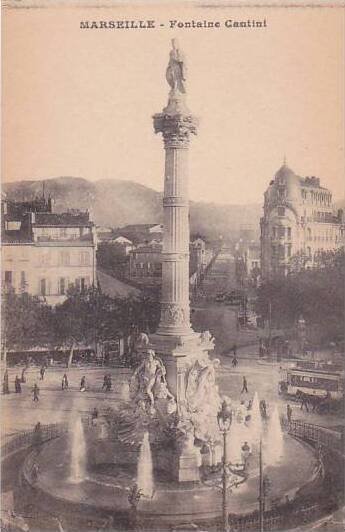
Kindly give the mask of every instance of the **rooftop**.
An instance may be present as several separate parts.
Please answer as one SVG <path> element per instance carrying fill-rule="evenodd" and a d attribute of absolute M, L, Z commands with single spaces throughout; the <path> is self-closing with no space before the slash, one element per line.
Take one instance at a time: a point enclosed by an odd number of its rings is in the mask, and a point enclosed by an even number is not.
<path fill-rule="evenodd" d="M 89 219 L 89 212 L 81 213 L 59 213 L 36 213 L 33 223 L 34 226 L 79 226 L 84 225 L 92 226 L 93 224 Z"/>

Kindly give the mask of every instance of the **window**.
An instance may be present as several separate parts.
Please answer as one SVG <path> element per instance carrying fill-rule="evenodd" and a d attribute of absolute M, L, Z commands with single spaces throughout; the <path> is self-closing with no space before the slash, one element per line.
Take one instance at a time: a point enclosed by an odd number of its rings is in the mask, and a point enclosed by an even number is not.
<path fill-rule="evenodd" d="M 90 282 L 90 281 L 89 277 L 80 277 L 75 280 L 75 285 L 78 290 L 83 291 L 89 286 Z"/>
<path fill-rule="evenodd" d="M 285 228 L 281 226 L 278 226 L 278 236 L 280 239 L 284 238 L 285 234 Z"/>
<path fill-rule="evenodd" d="M 279 207 L 277 208 L 278 216 L 285 216 L 285 208 L 283 207 Z"/>
<path fill-rule="evenodd" d="M 70 255 L 69 251 L 61 251 L 60 254 L 59 259 L 60 265 L 67 266 L 71 265 L 70 264 Z"/>
<path fill-rule="evenodd" d="M 50 265 L 51 253 L 50 251 L 46 251 L 48 252 L 43 252 L 41 256 L 41 265 L 44 266 L 48 266 Z"/>
<path fill-rule="evenodd" d="M 84 251 L 80 252 L 80 265 L 83 266 L 89 266 L 90 264 L 90 255 L 88 251 Z"/>
<path fill-rule="evenodd" d="M 26 275 L 25 271 L 21 271 L 20 283 L 20 287 L 22 291 L 24 291 L 26 287 L 27 283 L 26 282 Z"/>
<path fill-rule="evenodd" d="M 289 257 L 290 259 L 291 255 L 291 248 L 292 248 L 291 244 L 288 244 L 287 249 L 287 257 Z"/>
<path fill-rule="evenodd" d="M 40 295 L 45 296 L 47 291 L 46 280 L 47 279 L 41 279 L 40 282 Z"/>
<path fill-rule="evenodd" d="M 12 271 L 5 271 L 5 283 L 6 285 L 10 285 L 11 287 L 13 279 L 12 276 Z"/>
<path fill-rule="evenodd" d="M 65 295 L 66 291 L 66 283 L 67 285 L 65 278 L 60 278 L 59 281 L 59 294 L 61 295 Z"/>
<path fill-rule="evenodd" d="M 283 186 L 279 186 L 278 191 L 279 198 L 282 198 L 280 199 L 284 198 L 285 194 L 285 187 Z"/>
<path fill-rule="evenodd" d="M 287 237 L 290 241 L 291 239 L 291 233 L 292 235 L 291 231 L 291 227 L 288 227 L 287 230 Z"/>

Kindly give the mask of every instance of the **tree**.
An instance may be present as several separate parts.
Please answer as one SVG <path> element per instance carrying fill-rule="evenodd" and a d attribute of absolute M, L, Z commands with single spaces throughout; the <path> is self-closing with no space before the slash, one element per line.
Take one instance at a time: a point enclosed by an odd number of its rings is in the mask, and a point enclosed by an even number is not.
<path fill-rule="evenodd" d="M 311 260 L 311 259 L 303 250 L 299 250 L 290 259 L 290 272 L 293 273 L 297 273 L 303 271 Z"/>
<path fill-rule="evenodd" d="M 158 317 L 157 310 L 159 306 L 156 301 L 148 296 L 140 298 L 131 297 L 126 299 L 112 298 L 104 294 L 97 288 L 91 287 L 81 292 L 74 289 L 69 292 L 68 297 L 62 304 L 56 306 L 54 318 L 54 336 L 57 342 L 70 348 L 69 364 L 71 364 L 75 347 L 79 344 L 87 345 L 92 344 L 97 352 L 99 347 L 106 341 L 113 341 L 122 336 L 129 336 L 133 329 L 149 331 L 156 327 L 158 323 Z"/>
<path fill-rule="evenodd" d="M 2 315 L 1 328 L 4 351 L 8 349 L 26 349 L 41 345 L 50 345 L 51 341 L 52 312 L 52 308 L 43 301 L 37 297 L 32 296 L 26 293 L 20 294 L 16 294 L 13 290 L 9 290 L 2 294 L 2 303 L 1 301 Z"/>
<path fill-rule="evenodd" d="M 273 324 L 279 327 L 293 327 L 301 314 L 306 321 L 310 336 L 318 343 L 326 343 L 344 338 L 343 324 L 344 320 L 344 277 L 345 271 L 344 248 L 332 252 L 322 253 L 314 269 L 298 271 L 280 279 L 273 279 L 262 284 L 258 290 L 257 311 L 263 318 L 268 319 L 270 304 Z"/>

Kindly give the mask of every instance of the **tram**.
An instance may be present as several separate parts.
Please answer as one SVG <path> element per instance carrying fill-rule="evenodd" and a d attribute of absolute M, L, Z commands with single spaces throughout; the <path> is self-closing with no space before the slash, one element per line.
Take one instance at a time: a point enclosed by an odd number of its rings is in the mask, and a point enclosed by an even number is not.
<path fill-rule="evenodd" d="M 343 398 L 344 390 L 344 372 L 335 370 L 330 368 L 328 369 L 326 365 L 320 368 L 314 367 L 305 368 L 301 367 L 288 368 L 282 371 L 282 378 L 279 383 L 277 391 L 281 394 L 286 394 L 294 397 L 298 396 L 300 392 L 309 395 L 324 397 L 328 394 L 332 399 L 339 400 Z"/>

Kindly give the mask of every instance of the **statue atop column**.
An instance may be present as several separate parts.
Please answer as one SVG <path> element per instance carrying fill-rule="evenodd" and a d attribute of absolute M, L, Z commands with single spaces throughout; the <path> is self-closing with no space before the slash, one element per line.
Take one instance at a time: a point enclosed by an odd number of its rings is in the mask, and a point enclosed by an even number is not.
<path fill-rule="evenodd" d="M 171 89 L 169 93 L 168 104 L 163 110 L 163 114 L 158 114 L 154 116 L 154 122 L 155 132 L 162 132 L 164 134 L 161 122 L 159 119 L 160 116 L 166 115 L 174 116 L 179 115 L 183 116 L 183 119 L 193 123 L 191 126 L 191 131 L 196 134 L 197 121 L 191 114 L 185 102 L 186 94 L 186 74 L 187 70 L 185 57 L 179 46 L 177 39 L 172 39 L 172 48 L 169 54 L 169 62 L 166 71 L 166 79 Z"/>
<path fill-rule="evenodd" d="M 177 39 L 172 39 L 172 49 L 169 56 L 169 63 L 166 72 L 166 78 L 174 94 L 177 91 L 184 94 L 186 92 L 185 88 L 186 74 L 186 65 L 184 55 L 182 51 L 180 50 Z"/>

